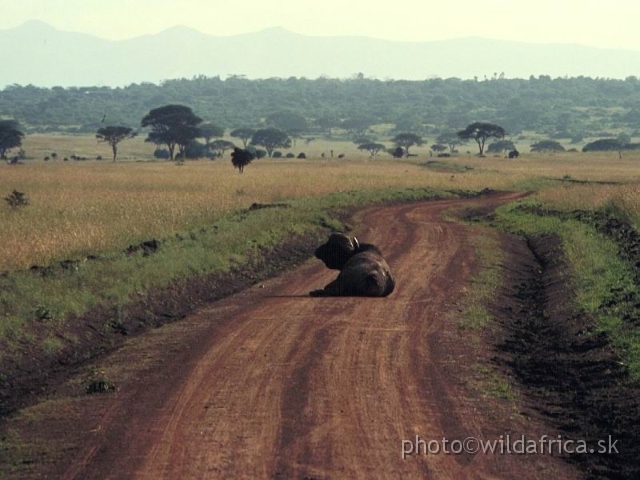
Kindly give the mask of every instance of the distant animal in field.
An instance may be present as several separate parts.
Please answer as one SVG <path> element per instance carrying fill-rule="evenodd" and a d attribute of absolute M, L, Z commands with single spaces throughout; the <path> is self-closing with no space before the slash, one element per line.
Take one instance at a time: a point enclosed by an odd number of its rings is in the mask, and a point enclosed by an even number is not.
<path fill-rule="evenodd" d="M 398 147 L 392 152 L 392 156 L 395 158 L 400 158 L 404 157 L 405 153 L 404 149 L 402 147 Z"/>
<path fill-rule="evenodd" d="M 311 291 L 310 295 L 315 297 L 326 296 L 354 296 L 385 297 L 392 293 L 395 287 L 395 280 L 386 261 L 381 252 L 375 245 L 364 243 L 360 244 L 356 238 L 351 239 L 342 233 L 332 233 L 325 244 L 318 247 L 315 252 L 315 256 L 322 261 L 328 268 L 340 270 L 338 277 L 322 289 Z"/>
<path fill-rule="evenodd" d="M 249 165 L 253 161 L 254 157 L 253 153 L 247 150 L 242 149 L 234 146 L 234 150 L 231 154 L 231 160 L 234 167 L 238 169 L 239 173 L 243 173 L 245 166 Z"/>
<path fill-rule="evenodd" d="M 508 155 L 508 158 L 511 159 L 518 158 L 519 156 L 519 151 L 516 150 L 518 149 L 513 149 L 515 150 L 510 151 Z"/>

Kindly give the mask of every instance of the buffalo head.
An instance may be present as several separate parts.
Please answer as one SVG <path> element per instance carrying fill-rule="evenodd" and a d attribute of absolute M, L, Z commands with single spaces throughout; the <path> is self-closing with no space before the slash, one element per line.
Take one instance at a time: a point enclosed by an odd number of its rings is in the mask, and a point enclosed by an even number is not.
<path fill-rule="evenodd" d="M 330 269 L 340 270 L 338 277 L 323 289 L 311 292 L 311 296 L 387 296 L 394 290 L 395 282 L 388 265 L 379 249 L 371 244 L 360 244 L 356 238 L 351 239 L 342 233 L 333 233 L 329 238 L 327 242 L 316 249 L 315 256 L 319 259 Z"/>

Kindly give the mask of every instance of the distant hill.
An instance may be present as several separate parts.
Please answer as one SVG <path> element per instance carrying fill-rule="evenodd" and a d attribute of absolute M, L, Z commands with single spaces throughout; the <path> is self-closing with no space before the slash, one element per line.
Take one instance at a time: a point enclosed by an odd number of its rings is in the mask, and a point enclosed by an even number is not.
<path fill-rule="evenodd" d="M 480 79 L 504 72 L 507 78 L 527 78 L 531 75 L 576 76 L 623 78 L 640 73 L 640 52 L 624 50 L 602 49 L 566 44 L 532 44 L 473 38 L 417 43 L 391 41 L 360 37 L 317 37 L 298 34 L 279 28 L 235 36 L 217 36 L 204 34 L 187 27 L 174 27 L 154 35 L 148 35 L 120 41 L 105 40 L 95 36 L 58 30 L 43 22 L 30 21 L 18 27 L 0 31 L 0 87 L 12 84 L 44 86 L 87 86 L 94 85 L 117 86 L 200 75 L 213 76 L 244 75 L 249 78 L 294 77 L 316 78 L 320 76 L 347 78 L 361 72 L 367 77 L 418 80 L 436 77 L 469 79 L 476 76 Z"/>

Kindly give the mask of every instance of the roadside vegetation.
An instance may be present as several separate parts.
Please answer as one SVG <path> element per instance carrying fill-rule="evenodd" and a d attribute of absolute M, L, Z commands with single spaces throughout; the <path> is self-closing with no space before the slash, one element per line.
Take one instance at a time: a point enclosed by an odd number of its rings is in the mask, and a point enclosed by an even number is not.
<path fill-rule="evenodd" d="M 475 251 L 477 266 L 476 274 L 471 279 L 469 288 L 464 297 L 459 303 L 460 315 L 460 329 L 465 329 L 480 330 L 488 325 L 492 319 L 490 308 L 491 301 L 502 284 L 502 276 L 501 267 L 504 261 L 504 255 L 494 231 L 483 226 L 482 234 L 470 239 Z"/>
<path fill-rule="evenodd" d="M 637 226 L 640 222 L 637 158 L 620 159 L 613 154 L 567 154 L 561 161 L 541 154 L 511 162 L 504 159 L 463 157 L 432 162 L 421 159 L 369 159 L 361 155 L 347 160 L 313 158 L 309 160 L 261 160 L 254 162 L 250 173 L 235 176 L 230 162 L 190 162 L 181 167 L 168 162 L 95 162 L 27 164 L 20 167 L 0 166 L 0 191 L 19 191 L 28 197 L 28 205 L 18 208 L 0 204 L 0 272 L 5 272 L 0 278 L 0 336 L 17 344 L 26 340 L 23 329 L 26 324 L 48 325 L 52 336 L 40 336 L 36 341 L 49 351 L 61 350 L 72 339 L 55 340 L 69 315 L 77 316 L 100 303 L 123 304 L 128 298 L 180 278 L 228 269 L 258 248 L 276 245 L 288 236 L 312 234 L 332 223 L 331 211 L 378 202 L 449 195 L 488 188 L 499 190 L 539 190 L 536 199 L 541 208 L 605 210 Z M 504 225 L 515 231 L 526 219 L 530 233 L 537 228 L 556 228 L 560 220 L 527 216 L 520 213 L 505 214 Z M 252 204 L 284 203 L 289 207 L 249 211 Z M 153 241 L 153 255 L 139 245 Z M 565 228 L 575 236 L 581 231 L 573 224 Z M 476 322 L 482 323 L 482 312 L 475 312 Z M 324 150 L 332 144 L 321 144 L 316 147 Z"/>
<path fill-rule="evenodd" d="M 599 317 L 599 324 L 626 356 L 631 374 L 640 375 L 639 340 L 632 326 L 620 320 L 620 312 L 601 308 L 612 293 L 638 292 L 625 262 L 617 259 L 615 245 L 581 221 L 544 216 L 545 209 L 569 212 L 575 209 L 606 212 L 637 227 L 640 223 L 638 156 L 634 154 L 600 153 L 527 154 L 514 161 L 499 157 L 480 158 L 469 155 L 435 161 L 427 158 L 429 145 L 413 145 L 417 158 L 370 157 L 354 143 L 315 141 L 307 159 L 257 159 L 243 176 L 236 174 L 228 158 L 214 161 L 189 161 L 180 166 L 167 161 L 126 161 L 127 152 L 147 152 L 150 146 L 138 137 L 125 141 L 119 162 L 27 162 L 21 166 L 0 165 L 0 193 L 9 197 L 17 190 L 28 202 L 16 208 L 0 202 L 0 360 L 17 365 L 34 351 L 46 358 L 74 358 L 74 348 L 87 342 L 86 334 L 72 325 L 96 307 L 109 311 L 97 335 L 125 331 L 120 318 L 126 305 L 170 284 L 248 265 L 291 238 L 317 238 L 330 229 L 344 229 L 339 212 L 378 203 L 469 195 L 487 189 L 538 192 L 523 203 L 499 209 L 493 222 L 501 228 L 530 235 L 547 230 L 560 236 L 572 266 L 580 307 Z M 466 309 L 467 327 L 478 329 L 491 320 L 487 304 L 500 282 L 498 267 L 501 260 L 497 241 L 490 235 L 475 240 L 481 269 L 474 280 Z M 58 150 L 58 154 L 96 146 L 96 138 L 31 135 L 24 140 L 27 149 Z M 347 151 L 347 158 L 322 158 L 321 153 Z M 536 206 L 537 213 L 522 211 L 523 205 Z"/>
<path fill-rule="evenodd" d="M 355 191 L 337 191 L 322 195 L 283 199 L 276 203 L 243 202 L 245 207 L 217 213 L 208 221 L 202 220 L 196 224 L 183 224 L 182 229 L 171 229 L 156 237 L 127 247 L 125 242 L 117 249 L 92 247 L 93 254 L 60 262 L 56 261 L 26 269 L 6 270 L 0 277 L 0 372 L 13 368 L 23 369 L 26 364 L 46 369 L 49 363 L 63 358 L 66 364 L 81 361 L 94 353 L 93 343 L 107 347 L 118 342 L 132 328 L 139 332 L 138 324 L 145 325 L 147 320 L 124 319 L 124 310 L 131 304 L 145 301 L 147 296 L 163 289 L 212 274 L 237 270 L 242 275 L 249 275 L 249 285 L 269 274 L 270 253 L 279 246 L 295 239 L 313 239 L 313 245 L 330 230 L 343 230 L 347 228 L 340 220 L 340 212 L 366 205 L 449 197 L 455 193 L 420 187 L 410 188 L 362 189 Z M 182 295 L 195 295 L 187 304 L 198 304 L 197 294 L 183 289 Z M 94 311 L 91 322 L 83 316 Z M 100 318 L 102 323 L 95 325 L 95 318 Z M 279 258 L 275 261 L 286 263 L 286 259 Z M 8 379 L 0 377 L 0 384 Z"/>
<path fill-rule="evenodd" d="M 627 185 L 587 184 L 543 188 L 526 199 L 500 207 L 493 213 L 475 212 L 472 208 L 456 214 L 464 219 L 479 220 L 485 225 L 529 239 L 544 235 L 557 236 L 561 241 L 561 248 L 556 254 L 566 260 L 569 268 L 564 279 L 573 293 L 574 309 L 593 318 L 596 326 L 592 335 L 606 334 L 628 370 L 631 380 L 640 382 L 640 333 L 638 329 L 640 292 L 640 273 L 638 266 L 640 247 L 633 233 L 637 234 L 640 223 L 640 186 L 635 182 Z M 463 302 L 461 328 L 482 328 L 491 322 L 490 300 L 501 284 L 501 269 L 504 258 L 497 243 L 488 230 L 486 236 L 472 239 L 480 267 Z M 615 228 L 622 223 L 623 232 Z"/>
<path fill-rule="evenodd" d="M 496 212 L 495 225 L 508 231 L 529 237 L 544 234 L 555 235 L 562 240 L 562 254 L 566 258 L 569 268 L 565 280 L 570 283 L 575 293 L 575 311 L 584 312 L 595 319 L 596 330 L 592 334 L 604 332 L 618 352 L 634 381 L 640 381 L 640 332 L 637 324 L 639 312 L 636 305 L 640 297 L 637 266 L 621 257 L 621 250 L 626 246 L 617 243 L 612 237 L 598 231 L 589 219 L 589 214 L 602 213 L 613 216 L 611 210 L 583 209 L 588 215 L 578 215 L 574 209 L 568 215 L 559 217 L 548 208 L 557 208 L 559 203 L 552 203 L 547 196 L 546 202 L 533 198 L 499 208 Z M 624 210 L 636 224 L 640 217 L 640 210 Z M 609 199 L 605 205 L 619 205 L 615 199 Z M 626 209 L 629 204 L 623 204 Z"/>
<path fill-rule="evenodd" d="M 149 160 L 149 145 L 138 136 L 124 141 L 117 161 L 28 161 L 18 166 L 0 164 L 0 198 L 25 198 L 18 207 L 0 200 L 0 343 L 0 386 L 7 386 L 9 375 L 17 369 L 48 368 L 48 364 L 83 362 L 96 352 L 86 345 L 97 344 L 106 349 L 122 341 L 132 324 L 126 308 L 135 303 L 141 304 L 140 317 L 132 318 L 141 324 L 154 307 L 152 294 L 173 285 L 188 285 L 180 291 L 196 306 L 198 291 L 189 292 L 190 282 L 218 273 L 239 271 L 248 276 L 249 285 L 264 278 L 245 266 L 268 263 L 271 253 L 291 239 L 306 239 L 310 246 L 325 236 L 328 230 L 345 230 L 344 213 L 368 205 L 474 195 L 486 189 L 531 192 L 530 197 L 490 212 L 476 212 L 484 224 L 478 226 L 483 234 L 469 239 L 476 250 L 477 271 L 463 299 L 456 306 L 463 334 L 477 342 L 496 328 L 491 303 L 503 283 L 505 257 L 496 228 L 526 237 L 549 233 L 561 238 L 561 253 L 567 260 L 566 282 L 571 285 L 576 309 L 593 316 L 596 327 L 589 335 L 606 334 L 633 382 L 640 381 L 640 336 L 637 323 L 640 292 L 637 267 L 620 253 L 622 239 L 599 232 L 599 214 L 640 227 L 640 155 L 633 153 L 546 153 L 526 154 L 514 161 L 501 156 L 482 158 L 470 155 L 432 159 L 427 144 L 410 146 L 417 157 L 393 159 L 383 152 L 372 158 L 354 142 L 316 141 L 306 147 L 307 159 L 256 159 L 242 176 L 237 174 L 228 158 L 175 163 Z M 90 136 L 28 135 L 24 144 L 27 151 L 57 152 L 59 157 L 96 148 L 108 149 L 100 153 L 109 159 L 109 147 Z M 481 360 L 470 374 L 479 393 L 506 402 L 519 402 L 523 399 L 512 378 Z M 10 462 L 32 457 L 17 433 L 10 430 L 0 440 L 0 457 Z M 108 377 L 97 372 L 85 386 L 99 392 L 113 389 Z M 86 321 L 94 311 L 101 324 Z M 167 314 L 179 319 L 180 314 L 168 309 Z M 321 156 L 334 149 L 335 157 Z"/>
<path fill-rule="evenodd" d="M 0 196 L 4 197 L 15 190 L 26 194 L 31 205 L 16 212 L 0 204 L 0 223 L 8 226 L 0 230 L 0 271 L 82 257 L 100 251 L 121 248 L 153 238 L 214 222 L 221 215 L 254 203 L 267 203 L 305 196 L 323 195 L 335 191 L 425 186 L 443 190 L 480 190 L 484 188 L 529 190 L 550 189 L 548 194 L 565 203 L 584 201 L 610 202 L 611 208 L 632 210 L 638 207 L 634 189 L 639 176 L 637 166 L 640 156 L 630 154 L 620 160 L 615 153 L 599 154 L 526 155 L 515 162 L 493 157 L 481 159 L 471 156 L 461 156 L 432 163 L 425 150 L 416 149 L 417 159 L 368 158 L 352 143 L 315 142 L 307 160 L 282 160 L 260 159 L 252 162 L 244 175 L 235 175 L 229 157 L 214 161 L 192 161 L 180 167 L 168 162 L 123 162 L 129 151 L 137 155 L 150 150 L 140 137 L 125 141 L 118 162 L 30 162 L 17 166 L 0 165 Z M 60 158 L 76 150 L 84 154 L 90 148 L 100 147 L 105 158 L 110 158 L 109 145 L 97 144 L 95 137 L 30 136 L 24 141 L 27 151 L 57 151 Z M 346 152 L 346 159 L 320 158 L 321 152 Z M 630 184 L 626 186 L 593 183 L 602 181 Z"/>

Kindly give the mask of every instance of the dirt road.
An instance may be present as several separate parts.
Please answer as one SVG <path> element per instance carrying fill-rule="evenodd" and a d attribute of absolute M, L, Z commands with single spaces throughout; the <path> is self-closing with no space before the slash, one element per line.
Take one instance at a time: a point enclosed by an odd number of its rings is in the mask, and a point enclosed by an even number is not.
<path fill-rule="evenodd" d="M 64 478 L 340 478 L 533 478 L 545 471 L 571 478 L 575 474 L 557 459 L 510 455 L 414 455 L 402 460 L 402 439 L 430 440 L 498 437 L 502 428 L 515 428 L 505 416 L 485 414 L 489 408 L 474 400 L 460 378 L 472 367 L 452 316 L 452 305 L 462 292 L 474 266 L 474 254 L 467 237 L 476 234 L 475 228 L 442 219 L 442 212 L 462 203 L 495 204 L 514 198 L 512 193 L 482 199 L 429 202 L 367 210 L 357 215 L 355 234 L 362 240 L 380 245 L 398 281 L 395 293 L 384 299 L 342 298 L 309 298 L 307 293 L 326 284 L 337 275 L 315 260 L 278 279 L 215 304 L 184 320 L 186 348 L 167 348 L 165 365 L 140 380 L 138 386 L 124 386 L 109 402 L 88 442 L 59 472 Z"/>

